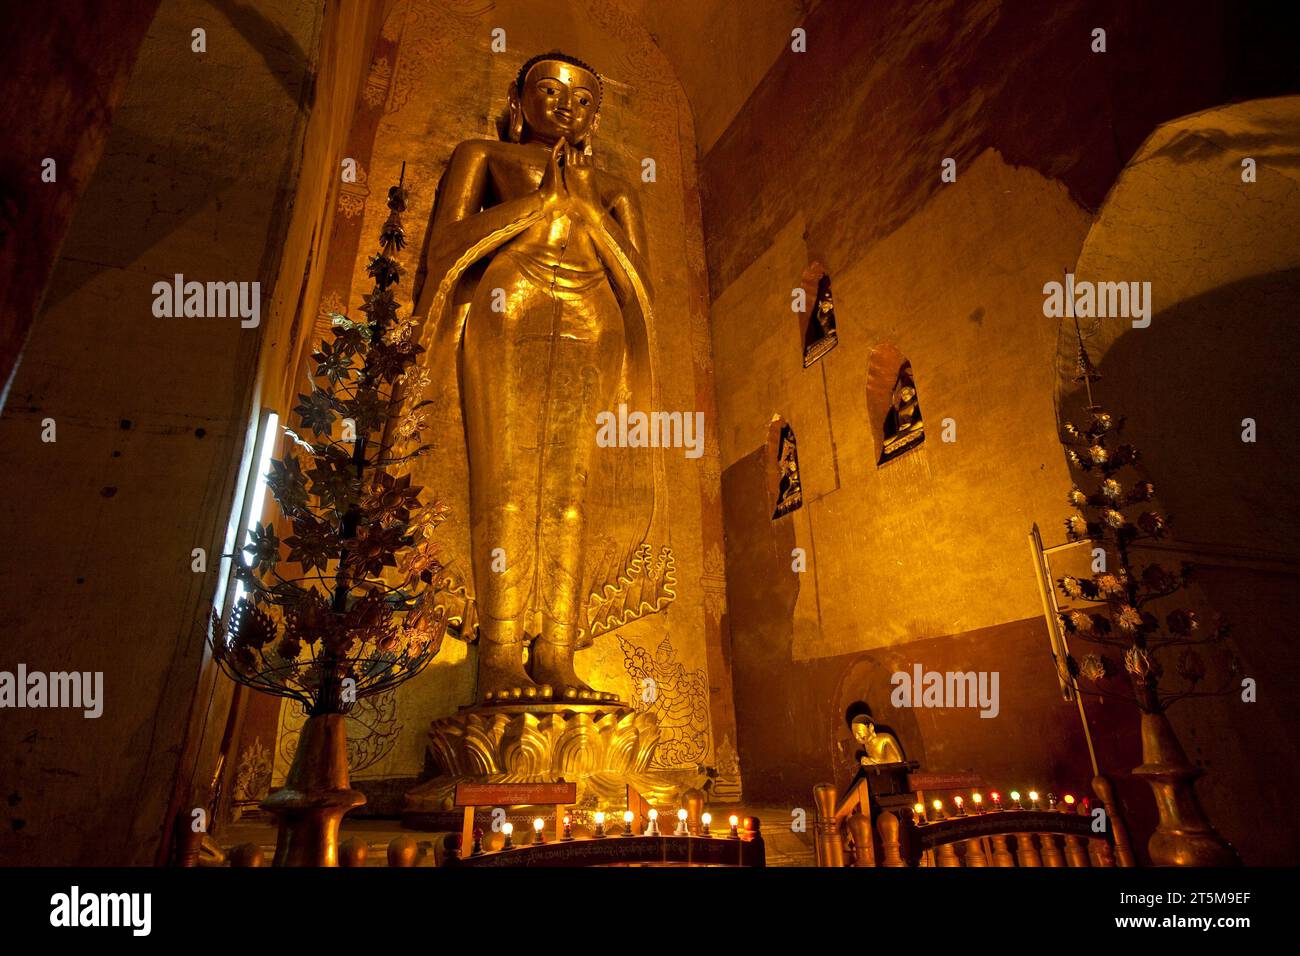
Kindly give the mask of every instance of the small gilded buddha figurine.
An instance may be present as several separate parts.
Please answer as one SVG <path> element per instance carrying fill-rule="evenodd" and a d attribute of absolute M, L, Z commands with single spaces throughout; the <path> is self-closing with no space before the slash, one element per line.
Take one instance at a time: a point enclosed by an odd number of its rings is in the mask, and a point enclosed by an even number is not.
<path fill-rule="evenodd" d="M 856 755 L 861 765 L 904 763 L 905 759 L 900 745 L 895 737 L 889 733 L 877 731 L 873 721 L 867 716 L 861 715 L 852 720 L 851 729 L 855 740 L 860 748 Z"/>
<path fill-rule="evenodd" d="M 417 464 L 432 487 L 460 486 L 451 493 L 447 566 L 472 600 L 478 628 L 478 698 L 488 702 L 543 700 L 611 701 L 618 695 L 591 689 L 575 672 L 574 653 L 592 642 L 591 606 L 600 604 L 604 621 L 622 622 L 664 608 L 673 595 L 663 588 L 628 586 L 652 564 L 648 539 L 667 540 L 659 528 L 663 473 L 657 449 L 598 448 L 596 416 L 625 402 L 630 409 L 652 410 L 655 400 L 652 295 L 646 259 L 646 224 L 631 185 L 595 167 L 592 146 L 604 83 L 591 66 L 557 51 L 527 60 L 509 89 L 506 137 L 464 141 L 454 150 L 438 194 L 427 246 L 427 279 L 414 309 L 428 357 L 427 407 L 433 451 Z M 636 595 L 630 606 L 615 614 L 608 609 L 620 587 Z"/>

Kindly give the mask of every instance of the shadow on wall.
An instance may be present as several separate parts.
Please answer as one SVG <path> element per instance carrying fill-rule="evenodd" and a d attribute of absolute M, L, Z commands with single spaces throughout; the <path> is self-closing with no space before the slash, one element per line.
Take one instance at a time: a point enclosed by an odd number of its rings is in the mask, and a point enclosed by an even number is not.
<path fill-rule="evenodd" d="M 1254 277 L 1218 287 L 1154 315 L 1149 328 L 1128 330 L 1115 341 L 1098 364 L 1102 378 L 1093 392 L 1113 413 L 1127 416 L 1126 435 L 1143 453 L 1137 469 L 1153 482 L 1180 544 L 1201 543 L 1274 553 L 1294 562 L 1300 555 L 1294 531 L 1300 524 L 1300 444 L 1294 439 L 1300 420 L 1300 382 L 1294 373 L 1296 301 L 1300 301 L 1300 268 Z M 1080 387 L 1062 397 L 1066 418 L 1087 403 Z M 1245 418 L 1255 421 L 1256 441 L 1242 441 Z"/>
<path fill-rule="evenodd" d="M 194 125 L 182 111 L 170 108 L 144 110 L 138 102 L 119 113 L 96 175 L 105 182 L 132 183 L 136 194 L 146 200 L 118 204 L 112 216 L 99 217 L 93 203 L 81 206 L 63 254 L 74 259 L 87 258 L 99 265 L 126 269 L 134 265 L 161 271 L 155 260 L 164 258 L 168 243 L 188 231 L 216 227 L 196 226 L 193 220 L 220 214 L 224 194 L 246 186 L 251 166 L 278 166 L 278 197 L 288 197 L 293 185 L 291 179 L 299 157 L 293 149 L 267 155 L 267 131 L 246 119 L 242 128 L 233 125 L 243 114 L 215 114 L 206 125 Z M 315 79 L 307 53 L 291 33 L 264 12 L 232 0 L 208 0 L 228 20 L 193 19 L 207 30 L 207 53 L 192 53 L 187 29 L 183 50 L 174 61 L 180 81 L 233 85 L 226 95 L 232 97 L 269 75 L 302 117 L 309 113 L 314 99 Z M 44 309 L 51 309 L 78 292 L 93 274 L 64 269 L 50 287 Z M 85 232 L 115 235 L 111 261 L 103 261 L 78 248 L 77 236 Z M 199 281 L 266 278 L 280 250 L 269 249 L 261 276 L 194 275 Z M 151 30 L 166 30 L 169 25 L 155 22 Z"/>
<path fill-rule="evenodd" d="M 1300 781 L 1300 655 L 1293 640 L 1293 609 L 1300 598 L 1300 488 L 1297 410 L 1295 303 L 1300 297 L 1300 151 L 1300 96 L 1238 102 L 1172 120 L 1156 128 L 1121 174 L 1093 224 L 1073 272 L 1091 281 L 1148 281 L 1158 310 L 1144 329 L 1118 317 L 1082 322 L 1086 345 L 1102 376 L 1093 393 L 1113 414 L 1127 416 L 1125 435 L 1142 453 L 1132 478 L 1147 478 L 1155 487 L 1157 510 L 1169 517 L 1173 550 L 1160 555 L 1161 564 L 1193 563 L 1191 586 L 1179 602 L 1205 616 L 1221 615 L 1232 628 L 1230 645 L 1260 689 L 1256 703 L 1244 703 L 1239 693 L 1179 703 L 1169 715 L 1190 760 L 1209 771 L 1197 788 L 1209 817 L 1249 864 L 1293 864 L 1300 855 L 1300 830 L 1286 801 Z M 1086 400 L 1072 380 L 1077 344 L 1072 320 L 1063 319 L 1057 355 L 1062 417 L 1078 421 Z M 1271 821 L 1267 829 L 1249 825 L 1258 818 Z"/>
<path fill-rule="evenodd" d="M 1250 864 L 1292 864 L 1300 853 L 1300 826 L 1286 808 L 1300 781 L 1300 654 L 1294 642 L 1294 609 L 1300 601 L 1300 568 L 1294 531 L 1300 524 L 1300 448 L 1296 441 L 1300 384 L 1294 374 L 1294 303 L 1300 299 L 1300 269 L 1257 276 L 1221 286 L 1154 315 L 1149 328 L 1128 330 L 1112 343 L 1102 362 L 1094 394 L 1113 414 L 1126 416 L 1125 437 L 1142 452 L 1133 476 L 1154 482 L 1158 507 L 1171 519 L 1172 543 L 1189 550 L 1160 557 L 1165 566 L 1193 563 L 1192 590 L 1185 600 L 1203 614 L 1219 614 L 1233 627 L 1229 643 L 1261 690 L 1255 703 L 1243 703 L 1239 693 L 1181 702 L 1169 714 L 1190 759 L 1208 771 L 1197 790 L 1212 821 Z M 1063 396 L 1064 417 L 1076 419 L 1085 399 L 1079 389 Z M 1239 811 L 1251 804 L 1250 819 L 1273 820 L 1268 832 L 1258 832 Z M 1256 442 L 1243 441 L 1243 420 L 1256 422 Z M 1123 788 L 1130 801 L 1142 790 Z"/>
<path fill-rule="evenodd" d="M 803 216 L 814 243 L 828 252 L 868 247 L 912 218 L 941 188 L 937 158 L 952 156 L 963 170 L 988 148 L 995 148 L 1011 165 L 1028 166 L 1065 185 L 1081 207 L 1098 209 L 1121 168 L 1157 123 L 1230 100 L 1295 92 L 1295 32 L 1280 30 L 1267 6 L 1208 0 L 1194 4 L 1145 4 L 1067 0 L 1052 4 L 1050 15 L 1032 16 L 1018 5 L 982 0 L 923 3 L 821 0 L 803 21 L 812 42 L 805 53 L 783 52 L 732 124 L 703 157 L 704 210 L 712 294 L 717 297 L 770 245 L 778 231 L 796 214 Z M 754 202 L 755 188 L 774 174 L 767 150 L 773 142 L 816 144 L 815 152 L 834 161 L 780 165 L 782 189 L 764 190 L 763 203 Z M 1111 41 L 1105 55 L 1091 53 L 1086 39 L 1102 21 Z M 826 189 L 827 177 L 844 176 L 844 189 Z"/>
<path fill-rule="evenodd" d="M 1169 159 L 1178 164 L 1197 165 L 1221 159 L 1226 152 L 1231 157 L 1256 155 L 1267 150 L 1269 166 L 1300 170 L 1300 135 L 1292 122 L 1257 119 L 1252 130 L 1234 130 L 1213 126 L 1182 131 L 1169 142 L 1153 153 L 1150 157 Z"/>
<path fill-rule="evenodd" d="M 806 660 L 793 659 L 794 613 L 799 587 L 814 587 L 811 576 L 791 573 L 790 556 L 795 540 L 791 517 L 771 518 L 768 484 L 772 462 L 768 447 L 762 446 L 724 471 L 722 482 L 727 535 L 728 607 L 735 639 L 732 658 L 740 759 L 746 800 L 772 805 L 806 806 L 814 784 L 828 780 L 845 787 L 854 770 L 846 712 L 855 701 L 864 701 L 880 725 L 892 728 L 909 758 L 934 771 L 977 770 L 994 786 L 1082 791 L 1091 774 L 1075 707 L 1061 700 L 1043 620 L 1036 618 L 874 650 Z M 891 706 L 892 675 L 911 672 L 918 663 L 927 671 L 998 671 L 1001 705 L 996 719 L 982 718 L 975 708 L 916 708 Z M 1136 765 L 1136 752 L 1124 755 L 1121 766 Z M 869 618 L 862 621 L 864 631 L 874 624 Z M 1025 575 L 1033 573 L 1026 554 Z"/>
<path fill-rule="evenodd" d="M 304 88 L 302 82 L 305 72 L 310 67 L 308 55 L 292 33 L 251 4 L 240 3 L 235 0 L 209 0 L 223 15 L 229 23 L 262 59 L 269 74 L 277 80 L 288 98 L 299 103 L 300 108 L 309 111 L 314 101 L 314 82 L 309 74 Z"/>
<path fill-rule="evenodd" d="M 1099 398 L 1128 419 L 1126 434 L 1144 453 L 1137 470 L 1155 483 L 1160 505 L 1171 517 L 1177 542 L 1260 552 L 1282 571 L 1208 563 L 1198 569 L 1195 603 L 1208 605 L 1233 622 L 1235 649 L 1263 689 L 1258 703 L 1244 706 L 1236 696 L 1183 702 L 1170 713 L 1190 758 L 1209 771 L 1197 789 L 1211 818 L 1251 864 L 1286 863 L 1300 855 L 1298 829 L 1286 812 L 1285 795 L 1300 786 L 1297 728 L 1300 724 L 1300 659 L 1292 639 L 1291 610 L 1299 599 L 1294 563 L 1300 457 L 1295 440 L 1299 384 L 1291 371 L 1291 305 L 1300 298 L 1300 269 L 1231 282 L 1154 315 L 1150 327 L 1120 335 L 1100 362 Z M 933 771 L 976 770 L 994 787 L 1082 789 L 1091 774 L 1074 707 L 1060 700 L 1042 619 L 1029 619 L 864 653 L 809 660 L 793 659 L 794 611 L 799 587 L 814 584 L 789 570 L 795 539 L 791 518 L 772 519 L 770 500 L 774 454 L 764 445 L 725 471 L 723 485 L 727 540 L 728 602 L 736 639 L 733 660 L 740 753 L 747 799 L 798 806 L 818 780 L 847 783 L 845 707 L 864 699 L 880 722 L 893 727 L 909 756 Z M 1155 824 L 1150 790 L 1128 774 L 1140 761 L 1136 707 L 1089 696 L 1086 703 L 1102 769 L 1116 781 L 1131 826 L 1141 842 Z M 995 721 L 967 710 L 892 708 L 890 677 L 917 664 L 934 671 L 999 670 L 1003 711 Z M 1257 831 L 1239 809 L 1247 799 L 1276 824 L 1268 833 Z M 1243 417 L 1256 419 L 1259 441 L 1241 441 Z M 1072 392 L 1064 397 L 1067 409 L 1082 401 Z M 1061 515 L 1069 511 L 1061 488 Z"/>

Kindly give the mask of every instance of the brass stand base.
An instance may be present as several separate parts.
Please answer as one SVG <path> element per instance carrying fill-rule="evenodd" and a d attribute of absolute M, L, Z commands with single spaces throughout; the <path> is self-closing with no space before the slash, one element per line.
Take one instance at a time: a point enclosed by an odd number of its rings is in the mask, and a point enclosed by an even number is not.
<path fill-rule="evenodd" d="M 421 829 L 437 825 L 452 808 L 455 785 L 460 782 L 507 783 L 566 781 L 576 783 L 579 808 L 604 809 L 623 808 L 628 784 L 653 804 L 676 808 L 686 790 L 701 786 L 707 778 L 696 770 L 668 771 L 649 768 L 660 733 L 655 718 L 618 703 L 520 703 L 471 706 L 452 716 L 433 721 L 430 733 L 431 749 L 444 774 L 407 792 L 403 813 L 403 825 Z"/>
<path fill-rule="evenodd" d="M 332 867 L 338 865 L 338 838 L 341 821 L 346 813 L 366 802 L 364 794 L 350 788 L 347 759 L 345 716 L 336 714 L 310 716 L 303 727 L 298 746 L 284 787 L 269 795 L 260 806 L 278 817 L 279 827 L 274 866 L 317 866 Z"/>
<path fill-rule="evenodd" d="M 1189 762 L 1165 714 L 1142 713 L 1143 764 L 1133 770 L 1134 775 L 1145 780 L 1153 790 L 1160 822 L 1147 844 L 1152 863 L 1161 866 L 1241 866 L 1241 861 L 1236 852 L 1210 824 L 1195 794 L 1195 782 L 1204 772 Z"/>

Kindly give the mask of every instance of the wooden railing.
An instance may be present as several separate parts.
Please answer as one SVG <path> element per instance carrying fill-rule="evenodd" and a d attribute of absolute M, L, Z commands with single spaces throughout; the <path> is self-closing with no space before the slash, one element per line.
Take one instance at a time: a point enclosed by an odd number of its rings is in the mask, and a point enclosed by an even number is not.
<path fill-rule="evenodd" d="M 698 836 L 650 835 L 628 836 L 616 835 L 600 838 L 572 838 L 540 844 L 531 844 L 496 851 L 472 853 L 464 858 L 449 856 L 445 865 L 455 867 L 553 867 L 639 865 L 761 867 L 765 865 L 764 844 L 760 834 L 757 830 L 732 839 L 724 833 L 718 836 Z"/>
<path fill-rule="evenodd" d="M 475 829 L 474 799 L 462 800 L 458 786 L 456 802 L 466 807 L 458 852 L 447 857 L 443 865 L 455 867 L 551 867 L 641 865 L 764 867 L 766 862 L 765 847 L 758 817 L 731 817 L 729 829 L 711 830 L 707 814 L 692 820 L 684 807 L 677 827 L 670 834 L 659 829 L 658 814 L 647 799 L 629 785 L 626 789 L 626 808 L 624 828 L 606 834 L 602 814 L 596 817 L 594 833 L 589 827 L 572 827 L 563 803 L 576 800 L 574 784 L 534 785 L 563 801 L 555 807 L 555 836 L 548 842 L 542 835 L 543 819 L 534 820 L 535 836 L 530 843 L 515 844 L 511 841 L 497 850 L 486 850 L 481 832 Z M 473 793 L 487 793 L 505 804 L 516 805 L 524 801 L 509 799 L 515 785 L 496 784 L 467 789 Z"/>
<path fill-rule="evenodd" d="M 1098 801 L 1034 801 L 1028 809 L 1019 801 L 1003 802 L 980 793 L 950 794 L 948 800 L 935 800 L 940 809 L 926 809 L 923 805 L 874 807 L 865 779 L 857 782 L 844 799 L 836 802 L 834 788 L 825 784 L 815 787 L 817 861 L 819 866 L 1056 867 L 1130 867 L 1136 865 L 1125 826 L 1118 812 L 1110 781 L 1100 776 L 1092 781 Z"/>

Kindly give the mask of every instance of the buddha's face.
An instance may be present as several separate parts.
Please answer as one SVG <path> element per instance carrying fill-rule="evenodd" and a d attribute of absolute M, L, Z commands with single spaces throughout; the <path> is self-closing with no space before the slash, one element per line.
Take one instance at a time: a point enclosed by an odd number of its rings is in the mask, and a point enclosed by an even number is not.
<path fill-rule="evenodd" d="M 551 142 L 563 138 L 576 145 L 586 140 L 599 107 L 598 98 L 599 80 L 581 67 L 560 61 L 543 60 L 534 65 L 526 75 L 520 101 L 525 127 L 532 137 Z"/>
<path fill-rule="evenodd" d="M 856 740 L 860 742 L 864 742 L 875 734 L 874 724 L 870 719 L 856 718 L 852 724 L 852 731 Z"/>

